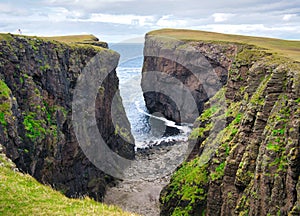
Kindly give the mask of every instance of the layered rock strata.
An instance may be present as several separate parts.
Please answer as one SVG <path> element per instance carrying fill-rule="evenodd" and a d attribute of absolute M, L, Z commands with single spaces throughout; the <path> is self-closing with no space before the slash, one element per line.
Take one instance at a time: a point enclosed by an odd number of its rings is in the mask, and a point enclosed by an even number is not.
<path fill-rule="evenodd" d="M 1 34 L 0 39 L 0 132 L 0 142 L 3 146 L 7 156 L 11 159 L 21 171 L 28 173 L 43 183 L 48 184 L 71 197 L 75 197 L 88 195 L 98 200 L 102 200 L 106 185 L 113 182 L 114 178 L 105 174 L 94 165 L 90 161 L 83 153 L 77 140 L 72 121 L 72 99 L 78 78 L 83 72 L 85 67 L 96 55 L 100 55 L 113 65 L 104 65 L 100 68 L 93 68 L 100 73 L 107 68 L 112 67 L 113 69 L 105 79 L 100 87 L 96 100 L 95 116 L 98 128 L 104 140 L 111 149 L 120 155 L 129 159 L 134 158 L 133 138 L 128 130 L 129 124 L 124 111 L 118 91 L 118 80 L 115 70 L 120 55 L 108 49 L 106 43 L 97 42 L 97 47 L 87 43 L 72 44 L 62 43 L 49 39 Z M 111 105 L 114 98 L 119 108 L 117 113 L 122 122 L 128 127 L 118 128 L 113 123 L 111 115 Z M 127 142 L 118 134 L 121 129 L 123 133 L 127 135 Z"/>
<path fill-rule="evenodd" d="M 174 38 L 163 38 L 158 33 L 147 35 L 145 49 L 156 50 L 145 57 L 144 72 L 152 70 L 170 74 L 178 79 L 190 90 L 196 102 L 200 116 L 196 120 L 189 141 L 195 144 L 192 152 L 187 162 L 183 163 L 173 175 L 169 185 L 165 187 L 161 194 L 161 215 L 293 215 L 300 215 L 299 169 L 300 165 L 300 67 L 299 63 L 256 46 L 231 42 L 227 42 L 192 40 L 184 40 L 174 46 Z M 208 97 L 206 92 L 200 92 L 201 86 L 205 85 L 206 80 L 198 79 L 199 83 L 194 83 L 197 79 L 189 79 L 191 71 L 189 61 L 196 61 L 193 56 L 199 56 L 198 52 L 202 54 L 211 65 L 223 86 L 212 95 Z M 153 92 L 144 92 L 146 104 L 150 111 L 162 113 L 168 118 L 180 123 L 181 119 L 178 104 L 169 102 L 167 97 Z M 170 53 L 179 53 L 179 49 L 186 49 L 186 55 L 174 57 Z M 207 61 L 200 60 L 199 66 Z M 171 55 L 171 59 L 164 58 Z M 185 58 L 186 62 L 179 59 Z"/>

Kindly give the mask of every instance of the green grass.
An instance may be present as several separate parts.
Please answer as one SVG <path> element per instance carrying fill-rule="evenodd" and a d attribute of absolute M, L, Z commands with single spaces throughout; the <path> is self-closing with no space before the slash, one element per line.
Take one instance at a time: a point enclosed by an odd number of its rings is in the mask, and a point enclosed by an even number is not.
<path fill-rule="evenodd" d="M 12 41 L 10 40 L 12 40 L 12 36 L 9 34 L 4 33 L 0 33 L 0 40 Z"/>
<path fill-rule="evenodd" d="M 250 44 L 264 48 L 272 52 L 273 53 L 277 53 L 282 56 L 290 58 L 297 61 L 300 61 L 300 41 L 292 40 L 284 40 L 272 38 L 258 37 L 247 36 L 227 34 L 216 33 L 210 32 L 193 30 L 175 29 L 162 29 L 160 30 L 156 30 L 148 33 L 148 35 L 157 35 L 175 38 L 180 40 L 193 41 L 215 41 L 232 42 L 237 43 Z"/>
<path fill-rule="evenodd" d="M 98 49 L 102 49 L 105 47 L 107 47 L 107 43 L 105 42 L 99 41 L 99 39 L 93 35 L 70 35 L 68 36 L 61 36 L 45 37 L 41 37 L 42 39 L 52 41 L 57 41 L 61 43 L 66 43 L 70 45 L 74 45 L 87 46 L 85 45 L 92 46 Z"/>
<path fill-rule="evenodd" d="M 168 186 L 172 191 L 166 195 L 161 196 L 162 204 L 171 201 L 178 200 L 186 204 L 178 205 L 174 210 L 172 215 L 188 215 L 193 208 L 198 205 L 204 204 L 206 200 L 207 194 L 206 188 L 209 181 L 209 176 L 207 170 L 207 164 L 203 165 L 199 164 L 199 156 L 192 161 L 183 163 L 181 167 L 173 174 L 171 182 Z"/>
<path fill-rule="evenodd" d="M 0 80 L 0 97 L 3 98 L 1 97 L 5 98 L 9 98 L 10 94 L 10 90 L 4 81 Z"/>
<path fill-rule="evenodd" d="M 0 111 L 0 122 L 3 126 L 7 126 L 7 122 L 5 118 L 5 113 Z"/>
<path fill-rule="evenodd" d="M 225 164 L 226 166 L 225 162 L 223 162 L 217 166 L 215 170 L 215 171 L 210 174 L 210 178 L 214 181 L 218 179 L 220 179 L 224 176 Z"/>
<path fill-rule="evenodd" d="M 26 132 L 26 136 L 34 141 L 36 139 L 40 137 L 44 137 L 46 134 L 46 129 L 42 126 L 46 124 L 45 120 L 42 119 L 38 120 L 36 118 L 36 113 L 28 113 L 28 114 L 24 116 L 24 120 L 23 122 Z"/>
<path fill-rule="evenodd" d="M 91 35 L 75 35 L 61 36 L 43 37 L 30 36 L 20 35 L 14 35 L 16 36 L 20 36 L 28 38 L 36 38 L 57 41 L 67 43 L 87 42 L 94 41 L 98 41 L 97 37 L 94 37 L 96 36 L 89 34 Z M 0 40 L 5 40 L 10 41 L 14 38 L 12 38 L 13 34 L 1 33 L 0 34 Z"/>
<path fill-rule="evenodd" d="M 250 103 L 254 105 L 262 105 L 260 106 L 264 105 L 265 99 L 263 96 L 263 92 L 264 92 L 268 84 L 268 83 L 272 77 L 271 75 L 265 77 L 257 88 L 256 92 L 253 94 L 250 100 Z"/>
<path fill-rule="evenodd" d="M 4 125 L 2 126 L 7 126 L 7 117 L 5 116 L 11 116 L 11 104 L 9 100 L 11 92 L 11 91 L 4 81 L 3 82 L 0 78 L 0 124 Z"/>
<path fill-rule="evenodd" d="M 50 40 L 53 40 L 66 43 L 75 43 L 82 42 L 95 41 L 99 40 L 93 35 L 70 35 L 68 36 L 61 36 L 45 37 L 40 37 L 42 38 Z"/>
<path fill-rule="evenodd" d="M 0 33 L 0 41 L 4 40 L 9 42 L 14 40 L 14 37 L 21 37 L 29 39 L 38 39 L 36 40 L 29 40 L 33 49 L 38 52 L 39 44 L 42 41 L 46 41 L 64 43 L 69 45 L 70 46 L 91 46 L 96 49 L 98 50 L 102 50 L 106 46 L 106 42 L 99 41 L 98 38 L 93 35 L 77 35 L 59 36 L 43 37 L 37 36 L 17 35 L 10 34 L 4 33 Z"/>
<path fill-rule="evenodd" d="M 127 216 L 135 214 L 124 212 L 119 208 L 115 206 L 109 206 L 95 201 L 88 198 L 78 199 L 71 199 L 64 196 L 64 195 L 48 186 L 43 185 L 30 176 L 22 174 L 9 168 L 3 162 L 4 159 L 0 155 L 0 164 L 3 163 L 0 167 L 0 215 L 99 215 L 101 216 L 112 215 L 116 216 L 121 215 Z"/>
<path fill-rule="evenodd" d="M 189 136 L 189 139 L 194 140 L 195 140 L 200 137 L 203 137 L 205 132 L 209 132 L 209 129 L 210 131 L 213 125 L 211 124 L 209 124 L 204 127 L 197 127 L 193 129 Z"/>
<path fill-rule="evenodd" d="M 215 105 L 211 107 L 203 111 L 203 112 L 200 117 L 201 122 L 202 121 L 206 121 L 210 119 L 213 114 L 214 114 L 221 109 L 221 108 Z"/>

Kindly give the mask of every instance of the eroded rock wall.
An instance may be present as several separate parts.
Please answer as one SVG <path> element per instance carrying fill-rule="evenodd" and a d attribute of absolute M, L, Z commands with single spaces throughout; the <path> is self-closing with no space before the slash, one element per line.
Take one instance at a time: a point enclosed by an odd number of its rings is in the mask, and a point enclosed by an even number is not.
<path fill-rule="evenodd" d="M 172 39 L 157 35 L 146 35 L 144 51 L 144 60 L 142 78 L 142 86 L 144 99 L 147 107 L 150 113 L 158 112 L 164 115 L 167 119 L 175 121 L 177 123 L 186 122 L 190 122 L 195 119 L 190 116 L 185 116 L 179 111 L 185 108 L 168 96 L 171 95 L 165 94 L 173 83 L 167 81 L 160 77 L 155 77 L 155 80 L 148 78 L 147 73 L 156 72 L 162 73 L 177 80 L 182 83 L 191 95 L 196 103 L 197 109 L 197 114 L 201 113 L 204 107 L 204 103 L 219 89 L 226 83 L 228 71 L 234 56 L 237 50 L 237 46 L 232 44 L 218 44 L 198 42 L 189 42 Z M 186 95 L 180 95 L 181 99 L 180 103 L 185 101 Z M 212 93 L 207 91 L 211 85 L 213 88 Z M 149 91 L 149 86 L 157 91 Z"/>
<path fill-rule="evenodd" d="M 183 163 L 173 175 L 170 184 L 163 189 L 160 199 L 161 205 L 161 215 L 289 215 L 300 215 L 300 198 L 299 182 L 300 152 L 300 67 L 299 63 L 293 61 L 250 45 L 213 42 L 183 42 L 194 45 L 195 52 L 201 52 L 208 58 L 224 69 L 224 75 L 228 76 L 224 85 L 212 98 L 203 100 L 198 99 L 202 113 L 197 119 L 193 130 L 188 141 L 196 144 L 187 162 Z M 145 57 L 145 69 L 158 70 L 168 73 L 176 74 L 177 78 L 184 82 L 186 74 L 182 67 L 175 63 L 165 59 L 154 57 Z M 144 94 L 149 109 L 158 112 L 164 112 L 157 104 L 166 103 L 160 97 Z M 170 48 L 170 43 L 162 42 L 158 39 L 156 44 L 157 53 L 167 49 L 175 51 L 178 47 Z M 173 113 L 174 106 L 166 109 Z M 168 118 L 176 120 L 171 113 Z M 222 62 L 222 58 L 230 59 Z M 232 50 L 228 56 L 228 50 Z"/>
<path fill-rule="evenodd" d="M 8 35 L 2 35 L 0 43 L 0 104 L 0 141 L 3 146 L 8 157 L 12 159 L 19 169 L 33 176 L 42 182 L 50 185 L 71 197 L 75 197 L 87 195 L 99 200 L 103 198 L 106 185 L 113 182 L 113 178 L 106 175 L 91 163 L 83 153 L 79 145 L 74 132 L 72 122 L 72 99 L 77 80 L 84 68 L 93 57 L 98 54 L 106 58 L 117 66 L 119 54 L 105 48 L 94 47 L 88 44 L 72 45 L 31 37 Z M 134 158 L 134 146 L 121 138 L 116 131 L 111 119 L 111 103 L 115 94 L 119 99 L 119 115 L 123 117 L 122 122 L 129 126 L 118 92 L 118 79 L 114 69 L 105 79 L 96 100 L 96 117 L 99 130 L 108 146 L 121 155 L 130 159 Z M 133 139 L 129 131 L 127 131 L 128 139 Z M 96 69 L 100 72 L 107 66 Z"/>

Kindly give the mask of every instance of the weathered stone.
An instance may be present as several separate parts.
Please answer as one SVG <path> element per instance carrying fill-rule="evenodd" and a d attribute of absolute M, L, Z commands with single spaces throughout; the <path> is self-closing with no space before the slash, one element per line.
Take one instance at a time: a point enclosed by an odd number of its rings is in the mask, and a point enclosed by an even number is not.
<path fill-rule="evenodd" d="M 118 54 L 108 49 L 96 48 L 87 44 L 78 46 L 28 37 L 10 35 L 8 40 L 2 40 L 0 48 L 0 77 L 6 84 L 11 92 L 10 98 L 11 106 L 8 111 L 0 110 L 4 114 L 7 125 L 0 124 L 0 143 L 6 148 L 6 155 L 12 159 L 20 170 L 30 174 L 42 182 L 48 184 L 72 197 L 88 195 L 98 200 L 102 200 L 106 185 L 115 180 L 108 176 L 91 163 L 83 153 L 76 138 L 72 121 L 72 99 L 77 80 L 84 68 L 94 56 L 99 55 L 117 62 Z M 134 146 L 121 138 L 115 131 L 115 127 L 111 118 L 111 104 L 115 94 L 118 98 L 118 79 L 114 69 L 103 82 L 104 94 L 98 94 L 96 101 L 96 111 L 95 115 L 98 122 L 98 128 L 104 140 L 112 150 L 129 159 L 134 158 Z M 117 103 L 119 107 L 118 114 L 123 122 L 130 126 L 120 100 Z M 1 107 L 6 102 L 6 98 L 0 98 Z M 106 47 L 105 43 L 92 42 L 102 47 Z M 108 66 L 102 64 L 102 68 L 96 68 L 99 72 Z M 133 139 L 129 131 L 127 139 Z"/>
<path fill-rule="evenodd" d="M 161 215 L 182 214 L 197 215 L 296 215 L 300 213 L 299 202 L 300 186 L 299 179 L 300 160 L 299 143 L 300 124 L 299 117 L 299 101 L 300 95 L 299 86 L 299 63 L 292 63 L 287 59 L 283 58 L 278 62 L 271 60 L 279 57 L 272 55 L 252 46 L 237 44 L 232 45 L 207 42 L 182 42 L 175 47 L 173 41 L 162 41 L 158 35 L 151 35 L 146 38 L 145 53 L 152 51 L 153 55 L 146 56 L 143 73 L 149 70 L 156 70 L 175 76 L 185 84 L 191 92 L 195 89 L 202 89 L 195 98 L 197 102 L 200 115 L 203 110 L 206 116 L 200 116 L 194 126 L 200 135 L 189 142 L 196 142 L 187 164 L 183 164 L 172 178 L 170 184 L 165 187 L 161 194 Z M 186 82 L 190 76 L 188 68 L 189 62 L 179 65 L 175 60 L 185 58 L 181 55 L 171 61 L 160 57 L 162 49 L 172 57 L 171 53 L 180 53 L 181 47 L 189 48 L 188 58 L 195 62 L 199 51 L 213 64 L 217 72 L 221 66 L 224 70 L 225 80 L 223 89 L 227 106 L 226 114 L 207 112 L 211 107 L 212 101 L 219 101 L 214 97 L 210 98 L 201 87 L 201 82 Z M 180 121 L 173 116 L 180 116 L 180 112 L 167 100 L 154 94 L 144 93 L 146 103 L 150 111 L 161 112 L 169 119 Z M 199 181 L 196 189 L 194 184 L 190 184 L 189 174 L 202 168 L 203 164 L 194 165 L 195 169 L 190 169 L 188 174 L 184 172 L 193 163 L 207 157 L 204 153 L 214 142 L 218 143 L 207 161 L 209 182 Z M 223 125 L 225 130 L 218 130 L 217 135 L 209 130 L 213 128 L 220 128 L 220 121 L 213 121 L 216 119 L 226 119 L 227 123 Z M 207 77 L 207 84 L 215 84 L 215 80 Z M 206 195 L 194 194 L 197 189 Z M 185 176 L 178 175 L 182 169 Z M 199 59 L 198 64 L 206 63 Z M 208 132 L 203 133 L 208 126 Z M 190 48 L 193 43 L 195 49 Z M 198 176 L 194 176 L 196 182 Z M 143 82 L 147 82 L 146 78 Z"/>
<path fill-rule="evenodd" d="M 171 77 L 174 78 L 184 85 L 192 96 L 194 100 L 192 103 L 196 103 L 198 116 L 203 110 L 204 103 L 211 97 L 226 83 L 228 71 L 232 61 L 232 58 L 236 52 L 236 45 L 223 45 L 210 43 L 196 42 L 187 43 L 187 42 L 172 40 L 169 41 L 163 38 L 147 35 L 144 50 L 145 55 L 143 69 L 142 86 L 144 98 L 147 107 L 150 113 L 158 112 L 162 113 L 165 117 L 178 123 L 185 122 L 193 122 L 196 118 L 188 118 L 191 116 L 183 115 L 181 104 L 173 100 L 170 96 L 163 93 L 173 91 L 174 95 L 182 95 L 180 102 L 189 103 L 184 100 L 188 97 L 182 93 L 182 89 L 178 86 L 177 90 L 171 90 L 171 86 L 178 83 L 172 83 Z M 148 79 L 147 73 L 154 71 L 168 75 L 164 81 L 160 76 L 153 80 Z M 148 91 L 149 85 L 158 91 Z"/>

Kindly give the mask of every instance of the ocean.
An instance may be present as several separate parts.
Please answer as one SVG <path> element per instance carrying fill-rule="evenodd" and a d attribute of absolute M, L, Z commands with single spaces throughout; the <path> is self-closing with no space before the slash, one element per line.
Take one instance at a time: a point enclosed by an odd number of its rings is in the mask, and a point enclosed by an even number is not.
<path fill-rule="evenodd" d="M 149 113 L 145 105 L 145 104 L 141 87 L 141 74 L 143 62 L 143 44 L 139 43 L 120 43 L 118 44 L 110 44 L 110 49 L 117 51 L 120 55 L 119 65 L 117 68 L 117 73 L 119 80 L 120 95 L 121 95 L 124 107 L 129 121 L 131 125 L 131 131 L 134 137 L 136 148 L 144 148 L 153 145 L 158 145 L 163 141 L 186 141 L 191 129 L 191 125 L 184 124 L 182 125 L 177 125 L 173 122 L 164 118 L 163 116 L 154 116 Z M 165 137 L 164 134 L 167 126 L 172 127 L 177 127 L 181 132 L 177 135 Z"/>

